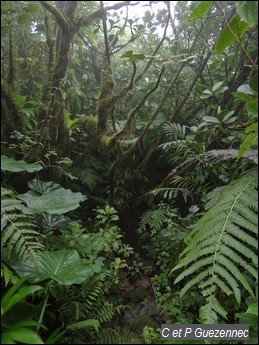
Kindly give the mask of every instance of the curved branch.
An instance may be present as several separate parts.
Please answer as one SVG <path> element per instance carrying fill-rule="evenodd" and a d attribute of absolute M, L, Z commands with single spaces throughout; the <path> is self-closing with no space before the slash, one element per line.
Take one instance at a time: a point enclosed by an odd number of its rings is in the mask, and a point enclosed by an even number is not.
<path fill-rule="evenodd" d="M 94 20 L 98 18 L 102 18 L 107 11 L 110 10 L 117 10 L 125 6 L 130 4 L 131 1 L 126 1 L 111 5 L 113 6 L 108 6 L 101 8 L 98 10 L 90 14 L 83 18 L 78 18 L 77 24 L 80 29 L 80 26 L 89 26 L 93 21 Z"/>
<path fill-rule="evenodd" d="M 65 27 L 68 26 L 68 22 L 64 15 L 54 6 L 48 2 L 46 1 L 39 1 L 40 4 L 53 15 L 58 23 L 61 27 Z"/>
<path fill-rule="evenodd" d="M 146 93 L 136 107 L 129 112 L 126 123 L 123 129 L 112 136 L 112 141 L 116 141 L 121 137 L 126 134 L 127 135 L 130 131 L 132 124 L 135 118 L 137 113 L 151 94 L 156 90 L 160 83 L 162 75 L 164 71 L 164 66 L 161 71 L 154 87 Z"/>

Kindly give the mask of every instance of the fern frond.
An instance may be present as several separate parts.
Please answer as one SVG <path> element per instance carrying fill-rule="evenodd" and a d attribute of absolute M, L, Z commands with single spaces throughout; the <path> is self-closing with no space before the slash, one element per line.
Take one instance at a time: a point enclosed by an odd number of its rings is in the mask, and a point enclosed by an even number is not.
<path fill-rule="evenodd" d="M 115 314 L 118 314 L 122 312 L 125 307 L 126 306 L 120 305 L 114 305 L 113 303 L 106 301 L 104 303 L 100 304 L 100 306 L 95 314 L 96 319 L 98 319 L 101 323 L 112 320 Z"/>
<path fill-rule="evenodd" d="M 66 291 L 62 297 L 64 301 L 63 305 L 61 307 L 61 311 L 64 316 L 69 320 L 78 321 L 84 319 L 93 319 L 97 320 L 101 323 L 111 320 L 115 314 L 119 313 L 123 310 L 124 306 L 116 304 L 110 301 L 107 301 L 106 295 L 112 285 L 112 281 L 109 279 L 109 275 L 106 273 L 99 273 L 99 274 L 87 281 L 79 287 L 72 286 Z"/>
<path fill-rule="evenodd" d="M 172 271 L 183 268 L 182 272 L 175 280 L 175 284 L 187 277 L 191 280 L 181 289 L 181 296 L 192 287 L 198 285 L 206 299 L 207 303 L 202 310 L 203 316 L 203 320 L 205 315 L 205 321 L 211 321 L 208 310 L 222 316 L 224 313 L 222 307 L 217 299 L 218 292 L 220 291 L 227 295 L 233 294 L 240 305 L 241 299 L 241 286 L 252 296 L 255 297 L 254 287 L 252 282 L 256 281 L 258 273 L 258 257 L 257 253 L 258 233 L 258 219 L 257 210 L 258 194 L 256 193 L 258 186 L 257 171 L 252 171 L 244 175 L 223 189 L 216 197 L 217 201 L 205 214 L 198 222 L 188 237 L 187 242 L 187 246 L 181 255 L 179 264 Z M 213 315 L 212 319 L 216 319 Z"/>
<path fill-rule="evenodd" d="M 224 190 L 226 186 L 221 186 L 214 189 L 206 195 L 205 206 L 205 210 L 207 210 L 214 206 L 217 202 L 220 196 Z"/>
<path fill-rule="evenodd" d="M 139 344 L 141 343 L 140 339 L 137 338 L 136 334 L 125 328 L 114 328 L 116 329 L 108 328 L 104 328 L 99 332 L 98 337 L 96 344 Z"/>
<path fill-rule="evenodd" d="M 93 192 L 96 187 L 101 181 L 101 179 L 98 172 L 97 173 L 94 169 L 87 167 L 83 168 L 77 168 L 73 169 L 73 173 L 84 185 L 88 187 L 91 192 Z"/>
<path fill-rule="evenodd" d="M 42 250 L 43 246 L 40 241 L 40 237 L 42 237 L 37 230 L 37 228 L 29 217 L 21 213 L 24 206 L 20 201 L 15 199 L 12 191 L 1 187 L 1 248 L 5 251 L 6 259 L 10 260 L 11 257 L 21 259 L 25 259 L 29 257 L 34 260 L 37 261 L 38 252 Z"/>
<path fill-rule="evenodd" d="M 139 232 L 144 232 L 148 230 L 149 227 L 151 230 L 151 234 L 156 234 L 154 233 L 160 232 L 165 224 L 168 224 L 168 221 L 172 219 L 172 217 L 176 216 L 175 209 L 173 208 L 169 205 L 162 203 L 159 206 L 159 208 L 154 210 L 150 210 L 144 213 L 141 219 L 139 228 Z"/>

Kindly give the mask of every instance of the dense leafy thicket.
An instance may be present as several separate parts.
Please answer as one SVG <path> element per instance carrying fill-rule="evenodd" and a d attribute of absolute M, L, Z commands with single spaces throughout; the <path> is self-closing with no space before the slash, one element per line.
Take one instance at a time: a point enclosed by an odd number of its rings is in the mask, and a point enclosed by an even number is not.
<path fill-rule="evenodd" d="M 21 343 L 104 344 L 177 342 L 160 340 L 159 328 L 161 323 L 241 323 L 250 325 L 250 343 L 258 343 L 258 282 L 257 249 L 258 233 L 257 212 L 258 191 L 257 176 L 258 154 L 258 47 L 258 1 L 190 1 L 109 2 L 97 1 L 5 1 L 1 3 L 2 29 L 1 82 L 1 154 L 2 176 L 1 246 L 2 252 L 1 277 L 3 289 L 1 343 Z"/>

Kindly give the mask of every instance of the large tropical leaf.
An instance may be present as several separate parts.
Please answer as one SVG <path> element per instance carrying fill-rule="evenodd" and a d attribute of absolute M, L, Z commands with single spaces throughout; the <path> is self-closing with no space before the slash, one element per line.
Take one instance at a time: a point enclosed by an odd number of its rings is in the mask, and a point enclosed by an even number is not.
<path fill-rule="evenodd" d="M 54 280 L 63 285 L 80 284 L 86 279 L 90 277 L 93 273 L 91 266 L 85 263 L 80 257 L 78 253 L 74 250 L 62 250 L 54 252 L 45 251 L 41 253 L 37 267 L 29 260 L 24 261 L 19 263 L 13 267 L 16 271 L 21 277 L 26 277 L 33 280 L 38 282 L 43 280 L 50 279 Z"/>
<path fill-rule="evenodd" d="M 228 47 L 235 43 L 237 39 L 240 39 L 244 34 L 249 25 L 249 24 L 245 22 L 237 15 L 235 15 L 228 25 L 224 28 L 220 34 L 215 46 L 215 49 L 216 53 L 221 53 Z"/>
<path fill-rule="evenodd" d="M 1 155 L 1 170 L 3 170 L 11 172 L 20 172 L 24 171 L 31 172 L 37 172 L 44 168 L 38 164 L 29 164 L 22 160 L 15 160 L 4 155 Z"/>
<path fill-rule="evenodd" d="M 75 209 L 79 207 L 79 203 L 86 200 L 86 196 L 85 196 L 79 192 L 75 193 L 69 189 L 65 189 L 58 184 L 51 182 L 43 182 L 35 179 L 31 181 L 27 184 L 34 190 L 29 191 L 25 194 L 18 195 L 18 198 L 26 203 L 27 207 L 23 209 L 23 213 L 28 214 L 37 214 L 45 212 L 51 214 L 63 214 L 67 212 Z"/>

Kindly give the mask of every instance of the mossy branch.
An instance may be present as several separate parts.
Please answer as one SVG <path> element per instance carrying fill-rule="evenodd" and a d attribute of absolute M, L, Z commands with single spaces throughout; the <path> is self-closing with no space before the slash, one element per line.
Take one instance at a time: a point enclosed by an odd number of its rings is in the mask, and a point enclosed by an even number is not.
<path fill-rule="evenodd" d="M 39 3 L 53 15 L 58 23 L 61 27 L 67 27 L 69 23 L 68 22 L 64 15 L 54 6 L 47 1 L 39 1 Z"/>

